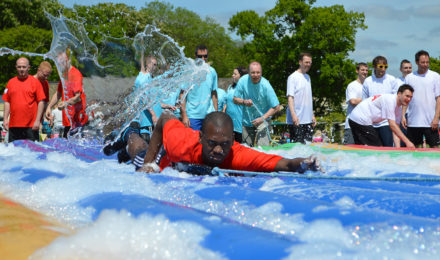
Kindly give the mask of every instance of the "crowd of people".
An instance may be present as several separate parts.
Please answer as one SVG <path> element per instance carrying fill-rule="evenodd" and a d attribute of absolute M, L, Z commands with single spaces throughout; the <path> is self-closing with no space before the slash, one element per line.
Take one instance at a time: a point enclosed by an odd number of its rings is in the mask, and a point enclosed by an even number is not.
<path fill-rule="evenodd" d="M 84 126 L 88 121 L 88 117 L 85 112 L 86 103 L 86 99 L 83 87 L 83 79 L 82 75 L 78 69 L 71 65 L 68 51 L 59 53 L 57 57 L 57 62 L 59 66 L 61 78 L 56 92 L 50 100 L 49 94 L 49 87 L 48 78 L 52 72 L 52 67 L 50 63 L 46 61 L 41 62 L 38 68 L 36 75 L 29 75 L 30 65 L 29 60 L 25 57 L 18 58 L 16 62 L 17 76 L 9 80 L 2 97 L 4 101 L 3 127 L 7 132 L 7 141 L 11 142 L 24 139 L 35 141 L 40 141 L 40 132 L 44 125 L 49 125 L 54 136 L 66 137 L 70 129 L 78 128 Z"/>
<path fill-rule="evenodd" d="M 271 158 L 254 154 L 242 146 L 232 149 L 237 144 L 243 143 L 250 147 L 270 144 L 271 119 L 280 109 L 280 103 L 269 81 L 262 76 L 263 72 L 261 64 L 255 61 L 249 64 L 248 68 L 238 67 L 233 70 L 232 83 L 225 91 L 219 88 L 217 74 L 208 61 L 208 48 L 202 44 L 195 48 L 195 57 L 208 64 L 209 70 L 205 79 L 186 93 L 181 89 L 153 107 L 142 112 L 116 140 L 105 145 L 104 152 L 109 155 L 118 152 L 119 162 L 132 161 L 140 170 L 153 171 L 153 162 L 163 166 L 186 158 L 190 162 L 212 165 L 221 165 L 228 161 L 228 165 L 237 169 L 263 170 L 286 169 L 299 171 L 301 163 L 305 163 L 305 168 L 316 167 L 316 158 L 304 158 L 280 166 L 276 163 L 265 164 Z M 415 147 L 425 142 L 431 147 L 437 147 L 439 143 L 440 77 L 438 73 L 429 70 L 429 54 L 425 51 L 418 51 L 415 56 L 417 71 L 412 72 L 412 63 L 406 59 L 401 62 L 402 77 L 396 78 L 386 73 L 388 66 L 386 57 L 378 56 L 372 60 L 373 73 L 368 77 L 368 64 L 359 62 L 356 67 L 357 79 L 350 83 L 346 90 L 347 116 L 345 125 L 344 144 L 357 144 L 378 146 Z M 66 137 L 70 129 L 81 127 L 87 124 L 88 118 L 85 112 L 86 100 L 80 71 L 71 65 L 68 53 L 62 52 L 57 57 L 61 78 L 57 91 L 50 100 L 47 80 L 52 70 L 50 63 L 45 61 L 41 63 L 35 76 L 29 75 L 29 59 L 22 57 L 16 61 L 17 76 L 8 82 L 3 97 L 5 103 L 3 127 L 9 132 L 8 142 L 23 139 L 39 141 L 38 131 L 43 121 L 48 120 L 52 126 L 62 113 L 62 127 L 57 127 L 60 136 Z M 287 79 L 287 111 L 286 118 L 291 142 L 312 142 L 316 120 L 314 115 L 311 82 L 308 72 L 312 64 L 312 54 L 300 53 L 297 68 Z M 156 57 L 141 55 L 141 69 L 132 88 L 134 92 L 153 80 L 158 68 Z M 184 134 L 169 139 L 168 132 L 178 133 L 170 128 L 176 128 Z M 226 160 L 232 151 L 240 160 Z M 190 149 L 197 150 L 198 154 L 187 158 L 185 153 L 191 153 Z M 225 138 L 218 137 L 220 131 Z M 175 140 L 180 140 L 176 146 Z"/>

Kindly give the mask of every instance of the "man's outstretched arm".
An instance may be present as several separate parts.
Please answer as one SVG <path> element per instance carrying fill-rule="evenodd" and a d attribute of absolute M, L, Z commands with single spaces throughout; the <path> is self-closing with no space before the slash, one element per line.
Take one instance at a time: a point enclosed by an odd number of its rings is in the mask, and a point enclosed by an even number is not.
<path fill-rule="evenodd" d="M 288 159 L 284 158 L 279 161 L 276 165 L 274 169 L 274 171 L 286 171 L 303 173 L 308 170 L 317 171 L 322 171 L 320 167 L 318 159 L 314 156 L 313 155 L 307 158 L 300 158 Z"/>
<path fill-rule="evenodd" d="M 163 143 L 163 130 L 164 126 L 169 120 L 173 119 L 177 119 L 178 118 L 171 113 L 169 112 L 165 112 L 161 114 L 161 115 L 153 131 L 146 155 L 145 154 L 144 161 L 144 167 L 142 167 L 139 171 L 149 172 L 153 172 L 154 170 L 152 166 L 151 165 L 154 161 Z"/>

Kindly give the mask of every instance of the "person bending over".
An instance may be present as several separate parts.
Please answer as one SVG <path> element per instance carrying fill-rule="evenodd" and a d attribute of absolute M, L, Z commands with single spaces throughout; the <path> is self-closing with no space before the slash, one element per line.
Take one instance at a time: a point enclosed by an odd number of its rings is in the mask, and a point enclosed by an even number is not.
<path fill-rule="evenodd" d="M 386 120 L 396 140 L 398 138 L 404 142 L 408 148 L 415 148 L 414 144 L 403 134 L 398 125 L 400 122 L 402 111 L 402 106 L 408 106 L 413 96 L 414 89 L 409 84 L 405 84 L 399 87 L 397 94 L 388 94 L 376 95 L 364 100 L 358 105 L 354 109 L 349 116 L 349 124 L 352 131 L 355 143 L 356 144 L 376 146 L 382 146 L 382 141 L 380 137 L 378 128 L 373 127 L 373 124 Z"/>
<path fill-rule="evenodd" d="M 130 125 L 121 136 L 122 141 L 127 144 L 127 150 L 137 171 L 150 172 L 158 172 L 169 166 L 195 174 L 209 174 L 213 167 L 228 169 L 264 172 L 283 171 L 304 172 L 308 170 L 319 171 L 320 167 L 316 157 L 287 159 L 280 156 L 263 153 L 244 146 L 234 141 L 233 126 L 232 119 L 224 112 L 212 112 L 205 118 L 200 132 L 186 127 L 171 113 L 163 113 L 159 119 L 150 141 L 149 145 L 140 137 L 135 123 Z M 206 169 L 200 172 L 200 168 Z"/>

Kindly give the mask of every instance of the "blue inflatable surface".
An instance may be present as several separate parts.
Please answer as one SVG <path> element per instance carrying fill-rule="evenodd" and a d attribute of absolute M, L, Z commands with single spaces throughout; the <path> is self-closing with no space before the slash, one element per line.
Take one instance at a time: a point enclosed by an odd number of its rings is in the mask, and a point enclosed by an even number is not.
<path fill-rule="evenodd" d="M 0 144 L 0 192 L 30 208 L 51 216 L 91 235 L 95 232 L 91 226 L 104 220 L 110 233 L 114 224 L 128 231 L 132 225 L 122 221 L 119 214 L 128 214 L 130 221 L 135 221 L 143 216 L 158 217 L 176 225 L 175 236 L 184 229 L 205 231 L 194 235 L 188 234 L 191 239 L 201 236 L 192 255 L 176 255 L 181 259 L 201 258 L 252 259 L 319 258 L 327 256 L 331 258 L 376 258 L 381 257 L 438 259 L 440 252 L 440 176 L 436 174 L 439 159 L 381 158 L 377 157 L 355 158 L 342 152 L 322 159 L 327 173 L 306 173 L 310 178 L 294 175 L 287 177 L 272 177 L 266 176 L 242 177 L 194 176 L 168 168 L 161 174 L 145 174 L 135 172 L 133 165 L 120 165 L 114 157 L 106 157 L 100 151 L 100 145 L 96 142 L 77 143 L 61 139 L 54 139 L 41 143 L 19 141 L 7 146 Z M 155 234 L 148 234 L 148 238 L 156 243 L 157 251 L 171 250 L 171 254 L 186 250 L 181 245 L 165 240 L 156 241 L 159 235 L 169 231 L 158 228 Z M 302 156 L 310 152 L 307 145 L 290 151 L 273 151 L 288 157 L 296 153 Z M 57 247 L 63 248 L 62 242 L 57 242 L 38 253 L 51 255 Z M 116 224 L 101 217 L 104 212 L 113 212 Z M 139 232 L 149 225 L 150 221 L 138 226 Z M 128 253 L 143 248 L 121 248 Z M 93 256 L 107 254 L 95 248 L 97 252 Z M 134 239 L 140 234 L 127 231 Z M 210 253 L 206 255 L 199 252 L 200 248 Z M 424 167 L 413 167 L 423 162 Z M 69 244 L 77 243 L 70 239 Z"/>

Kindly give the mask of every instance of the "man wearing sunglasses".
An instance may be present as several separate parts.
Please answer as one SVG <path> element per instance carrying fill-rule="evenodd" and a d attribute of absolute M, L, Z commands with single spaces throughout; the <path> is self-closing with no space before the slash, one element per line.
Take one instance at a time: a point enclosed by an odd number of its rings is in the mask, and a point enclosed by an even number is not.
<path fill-rule="evenodd" d="M 182 102 L 181 114 L 182 116 L 182 121 L 186 127 L 190 127 L 195 130 L 200 130 L 202 126 L 203 121 L 209 111 L 210 105 L 212 104 L 216 112 L 218 108 L 218 102 L 217 93 L 218 83 L 217 74 L 214 68 L 210 66 L 209 67 L 210 72 L 206 75 L 206 79 L 200 85 L 196 85 L 189 91 L 187 95 Z M 204 45 L 200 45 L 196 47 L 195 52 L 196 59 L 200 59 L 207 63 L 208 55 L 208 48 Z"/>
<path fill-rule="evenodd" d="M 408 137 L 416 146 L 423 144 L 423 137 L 426 137 L 426 143 L 432 148 L 437 148 L 439 144 L 439 125 L 440 103 L 440 75 L 433 71 L 429 70 L 429 53 L 423 50 L 421 50 L 415 54 L 415 59 L 418 69 L 405 77 L 405 82 L 415 88 L 413 100 L 408 107 L 408 119 L 402 118 L 402 125 L 407 128 Z M 406 112 L 406 107 L 404 107 L 402 112 Z"/>
<path fill-rule="evenodd" d="M 376 56 L 372 62 L 374 71 L 372 75 L 365 79 L 363 86 L 362 95 L 363 100 L 373 96 L 385 94 L 394 94 L 398 88 L 396 85 L 396 81 L 395 77 L 390 75 L 386 73 L 388 66 L 386 57 L 380 56 Z M 383 145 L 383 146 L 392 147 L 393 145 L 393 135 L 388 123 L 388 120 L 384 120 L 381 122 L 375 122 L 373 126 L 378 133 Z"/>

